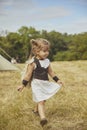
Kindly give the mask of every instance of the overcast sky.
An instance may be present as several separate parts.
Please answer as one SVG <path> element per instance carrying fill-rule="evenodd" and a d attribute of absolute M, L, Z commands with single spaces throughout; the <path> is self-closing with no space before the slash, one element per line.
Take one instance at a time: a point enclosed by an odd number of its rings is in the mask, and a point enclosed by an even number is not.
<path fill-rule="evenodd" d="M 50 31 L 54 30 L 63 33 L 67 32 L 65 33 L 71 34 L 78 33 L 87 32 L 87 0 L 0 0 L 0 31 L 2 30 L 6 30 L 15 32 L 16 31 L 23 26 L 31 27 L 29 26 L 31 26 L 38 30 L 42 30 L 43 29 L 49 31 Z"/>

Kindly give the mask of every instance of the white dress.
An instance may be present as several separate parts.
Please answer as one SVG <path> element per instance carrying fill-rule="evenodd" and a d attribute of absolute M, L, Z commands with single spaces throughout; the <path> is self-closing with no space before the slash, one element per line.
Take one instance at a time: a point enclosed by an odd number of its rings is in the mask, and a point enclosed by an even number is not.
<path fill-rule="evenodd" d="M 31 82 L 32 91 L 33 97 L 33 101 L 38 102 L 49 99 L 51 97 L 60 89 L 60 87 L 57 83 L 51 82 L 47 80 L 33 79 Z M 48 67 L 50 63 L 49 59 L 44 59 L 46 60 L 39 60 L 39 61 L 41 65 L 41 67 L 47 68 Z"/>

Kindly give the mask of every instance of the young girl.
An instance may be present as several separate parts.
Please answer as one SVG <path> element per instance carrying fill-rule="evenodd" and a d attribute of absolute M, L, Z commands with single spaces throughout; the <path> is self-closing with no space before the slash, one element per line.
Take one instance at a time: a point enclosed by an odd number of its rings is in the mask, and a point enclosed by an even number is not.
<path fill-rule="evenodd" d="M 40 119 L 41 117 L 40 123 L 43 127 L 46 123 L 47 125 L 47 120 L 45 114 L 45 101 L 51 97 L 59 90 L 61 85 L 62 85 L 62 83 L 57 76 L 56 76 L 51 67 L 49 59 L 47 58 L 49 54 L 50 44 L 46 39 L 39 38 L 37 39 L 33 39 L 29 42 L 31 42 L 32 50 L 31 50 L 34 56 L 35 57 L 32 57 L 28 66 L 27 72 L 25 77 L 22 82 L 22 84 L 23 85 L 19 86 L 18 90 L 21 91 L 22 91 L 25 86 L 26 88 L 26 86 L 31 78 L 32 77 L 31 85 L 32 89 L 33 100 L 37 103 L 37 105 L 34 111 L 32 112 L 37 113 L 39 113 Z M 49 81 L 48 74 L 49 74 L 56 83 L 52 82 Z"/>

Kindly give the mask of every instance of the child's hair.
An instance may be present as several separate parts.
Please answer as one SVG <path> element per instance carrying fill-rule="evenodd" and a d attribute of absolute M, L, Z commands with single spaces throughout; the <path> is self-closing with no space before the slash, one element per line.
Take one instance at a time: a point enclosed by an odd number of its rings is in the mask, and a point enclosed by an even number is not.
<path fill-rule="evenodd" d="M 38 52 L 42 49 L 45 48 L 47 50 L 51 49 L 50 48 L 50 42 L 45 39 L 41 38 L 36 38 L 38 39 L 32 39 L 30 40 L 31 46 L 31 52 L 30 57 L 34 56 L 36 56 L 37 52 Z M 32 55 L 33 56 L 31 56 L 31 55 Z"/>

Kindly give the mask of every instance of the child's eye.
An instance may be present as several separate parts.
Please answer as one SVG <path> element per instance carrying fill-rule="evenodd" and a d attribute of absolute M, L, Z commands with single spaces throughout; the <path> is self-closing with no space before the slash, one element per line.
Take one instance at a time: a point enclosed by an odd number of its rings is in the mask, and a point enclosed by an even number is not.
<path fill-rule="evenodd" d="M 45 50 L 44 50 L 43 52 L 49 52 Z"/>

